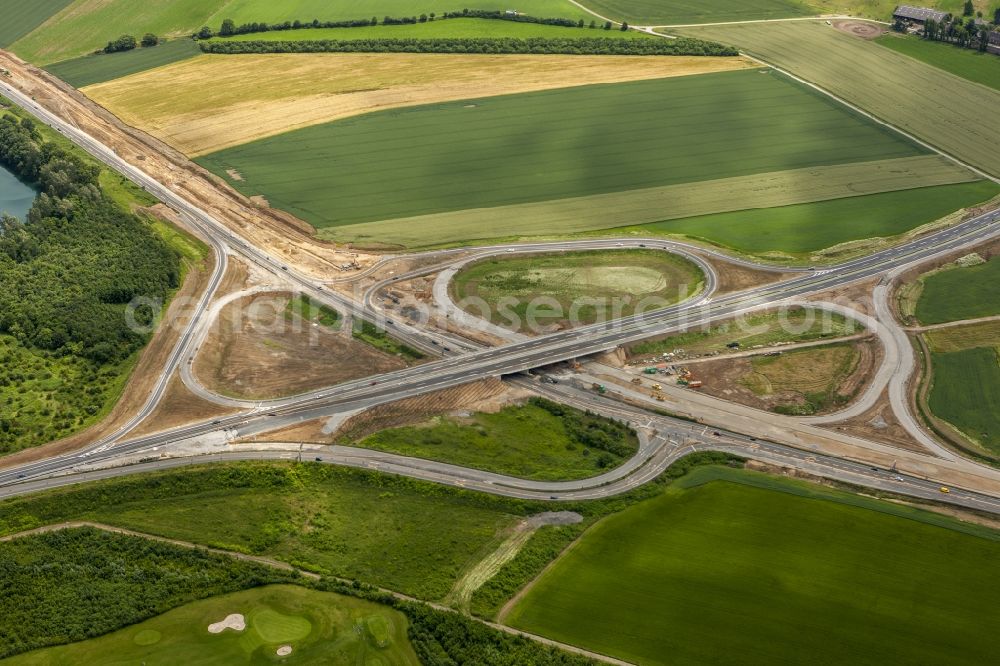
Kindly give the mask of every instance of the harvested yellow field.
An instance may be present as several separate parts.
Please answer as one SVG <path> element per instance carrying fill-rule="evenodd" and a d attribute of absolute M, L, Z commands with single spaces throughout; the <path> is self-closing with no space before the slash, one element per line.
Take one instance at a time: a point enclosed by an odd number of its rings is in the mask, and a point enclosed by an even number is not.
<path fill-rule="evenodd" d="M 287 131 L 381 109 L 590 84 L 609 83 L 709 73 L 754 67 L 752 62 L 742 58 L 696 57 L 421 54 L 325 54 L 206 55 L 83 89 L 87 95 L 131 125 L 143 129 L 192 157 Z"/>
<path fill-rule="evenodd" d="M 542 228 L 553 234 L 571 234 L 753 208 L 767 208 L 915 188 L 974 181 L 978 176 L 938 154 L 781 171 L 532 203 L 472 209 L 320 229 L 320 238 L 344 242 L 388 242 L 412 248 L 430 246 L 460 239 L 468 241 L 495 238 L 499 229 L 508 237 L 535 235 Z"/>

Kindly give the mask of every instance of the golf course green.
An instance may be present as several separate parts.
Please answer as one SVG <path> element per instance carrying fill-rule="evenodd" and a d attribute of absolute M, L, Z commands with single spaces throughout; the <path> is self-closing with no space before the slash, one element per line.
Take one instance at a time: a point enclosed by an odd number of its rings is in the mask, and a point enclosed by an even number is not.
<path fill-rule="evenodd" d="M 15 657 L 6 662 L 14 666 L 32 666 L 74 664 L 136 664 L 174 666 L 178 664 L 217 664 L 221 665 L 281 663 L 287 664 L 362 665 L 390 664 L 399 666 L 420 664 L 406 636 L 407 618 L 393 609 L 360 599 L 288 585 L 273 585 L 220 596 L 188 604 L 142 623 L 87 641 L 40 650 Z M 214 627 L 215 634 L 208 627 L 235 615 L 241 615 L 245 625 L 244 629 Z M 286 656 L 279 657 L 279 648 L 291 649 Z"/>

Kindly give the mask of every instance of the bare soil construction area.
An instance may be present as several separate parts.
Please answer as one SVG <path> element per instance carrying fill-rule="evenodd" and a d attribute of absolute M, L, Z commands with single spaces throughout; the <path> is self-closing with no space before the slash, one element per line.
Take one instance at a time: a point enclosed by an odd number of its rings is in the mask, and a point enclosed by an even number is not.
<path fill-rule="evenodd" d="M 897 447 L 923 453 L 928 452 L 920 443 L 915 440 L 899 422 L 892 410 L 887 392 L 883 392 L 876 403 L 868 410 L 857 417 L 822 427 Z"/>
<path fill-rule="evenodd" d="M 756 408 L 785 413 L 819 414 L 832 412 L 842 408 L 862 390 L 877 366 L 880 353 L 877 343 L 871 340 L 839 343 L 788 351 L 778 356 L 758 356 L 706 361 L 691 365 L 692 379 L 703 382 L 700 390 L 711 395 Z"/>
<path fill-rule="evenodd" d="M 347 325 L 330 327 L 307 321 L 288 311 L 289 294 L 263 293 L 238 299 L 223 308 L 217 321 L 195 360 L 194 373 L 205 386 L 222 394 L 253 399 L 265 399 L 291 395 L 375 374 L 379 374 L 406 367 L 406 362 L 353 338 Z"/>
<path fill-rule="evenodd" d="M 191 157 L 288 131 L 380 109 L 599 83 L 609 83 L 742 69 L 756 65 L 743 58 L 699 57 L 406 54 L 269 54 L 261 55 L 207 55 L 83 89 L 87 95 L 130 124 L 145 130 Z"/>
<path fill-rule="evenodd" d="M 236 413 L 238 410 L 211 403 L 193 394 L 183 383 L 179 376 L 175 375 L 171 380 L 163 397 L 152 413 L 132 431 L 131 436 L 139 437 L 202 421 L 219 418 Z"/>

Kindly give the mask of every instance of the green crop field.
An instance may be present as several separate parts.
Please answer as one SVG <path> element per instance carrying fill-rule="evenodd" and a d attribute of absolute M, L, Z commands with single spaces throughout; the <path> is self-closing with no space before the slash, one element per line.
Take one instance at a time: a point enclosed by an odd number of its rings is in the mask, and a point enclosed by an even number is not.
<path fill-rule="evenodd" d="M 947 353 L 932 353 L 933 381 L 928 399 L 931 411 L 994 453 L 1000 453 L 1000 363 L 997 347 L 979 347 Z"/>
<path fill-rule="evenodd" d="M 429 459 L 535 480 L 564 480 L 590 477 L 621 464 L 638 449 L 637 437 L 624 427 L 600 417 L 589 416 L 579 410 L 546 401 L 535 401 L 523 405 L 506 407 L 495 413 L 478 413 L 468 416 L 438 416 L 422 424 L 385 430 L 347 444 L 414 457 Z M 590 437 L 599 430 L 608 436 Z"/>
<path fill-rule="evenodd" d="M 63 61 L 50 65 L 46 69 L 71 85 L 78 88 L 115 79 L 183 60 L 201 53 L 199 46 L 193 39 L 178 38 L 151 48 L 140 48 L 122 53 L 90 55 Z"/>
<path fill-rule="evenodd" d="M 0 48 L 6 48 L 10 45 L 42 24 L 51 16 L 57 13 L 74 0 L 31 0 L 27 2 L 7 3 L 3 6 L 2 22 L 0 22 Z"/>
<path fill-rule="evenodd" d="M 676 349 L 682 349 L 691 354 L 701 355 L 713 352 L 725 352 L 730 342 L 739 342 L 744 349 L 759 345 L 765 346 L 788 342 L 802 342 L 847 336 L 858 332 L 861 325 L 836 313 L 798 307 L 782 310 L 748 314 L 740 318 L 712 325 L 706 329 L 700 328 L 638 343 L 630 349 L 630 353 L 638 356 L 670 352 Z"/>
<path fill-rule="evenodd" d="M 659 497 L 637 504 L 593 527 L 540 577 L 505 620 L 512 626 L 646 666 L 684 664 L 796 663 L 805 655 L 821 655 L 824 663 L 919 663 L 984 664 L 1000 649 L 1000 636 L 991 629 L 1000 582 L 992 573 L 1000 553 L 1000 534 L 925 512 L 740 470 L 703 467 Z"/>
<path fill-rule="evenodd" d="M 443 598 L 466 565 L 496 548 L 498 535 L 518 520 L 519 505 L 480 495 L 456 493 L 433 484 L 315 464 L 301 466 L 237 464 L 114 480 L 0 503 L 0 535 L 65 520 L 86 519 L 211 546 L 272 557 L 318 571 L 377 584 L 425 598 Z"/>
<path fill-rule="evenodd" d="M 231 18 L 238 23 L 249 22 L 279 23 L 288 20 L 352 20 L 376 16 L 380 21 L 383 16 L 400 17 L 417 16 L 434 12 L 438 14 L 465 9 L 503 10 L 515 8 L 528 15 L 545 18 L 592 19 L 591 15 L 566 0 L 531 0 L 511 6 L 495 0 L 339 0 L 335 3 L 328 0 L 283 0 L 279 3 L 272 0 L 228 0 L 207 23 L 216 30 L 224 19 Z"/>
<path fill-rule="evenodd" d="M 290 211 L 319 228 L 447 211 L 539 201 L 807 167 L 914 156 L 925 152 L 896 134 L 852 114 L 830 100 L 775 73 L 747 70 L 607 85 L 596 85 L 390 110 L 298 130 L 201 157 L 196 161 L 225 178 L 228 169 L 236 169 L 244 180 L 229 182 L 246 194 L 264 194 L 272 205 Z"/>
<path fill-rule="evenodd" d="M 924 40 L 914 36 L 905 36 L 892 33 L 878 38 L 877 43 L 898 52 L 977 83 L 1000 90 L 1000 66 L 995 55 L 964 48 L 960 48 L 948 43 Z"/>
<path fill-rule="evenodd" d="M 935 146 L 995 176 L 1000 176 L 1000 134 L 993 129 L 1000 126 L 1000 92 L 966 80 L 910 57 L 837 30 L 822 22 L 800 21 L 794 22 L 689 28 L 678 30 L 679 34 L 735 45 L 828 91 Z"/>
<path fill-rule="evenodd" d="M 452 298 L 467 311 L 513 330 L 538 332 L 554 324 L 583 325 L 630 315 L 637 311 L 661 308 L 689 298 L 703 287 L 705 277 L 700 269 L 685 258 L 657 250 L 631 249 L 542 254 L 524 257 L 504 257 L 488 259 L 468 265 L 456 274 L 450 286 Z"/>
<path fill-rule="evenodd" d="M 712 242 L 759 251 L 793 252 L 826 248 L 831 244 L 897 233 L 936 219 L 935 212 L 942 215 L 956 209 L 947 205 L 955 201 L 970 203 L 981 201 L 956 194 L 1000 190 L 987 181 L 964 188 L 935 188 L 977 180 L 976 174 L 937 154 L 789 170 L 538 202 L 471 209 L 322 229 L 319 236 L 340 241 L 395 244 L 410 248 L 498 239 L 488 234 L 504 233 L 504 239 L 536 235 L 542 230 L 547 235 L 590 233 L 660 233 L 661 225 L 668 234 L 673 224 Z M 741 215 L 725 216 L 737 210 L 754 219 L 753 227 L 740 224 Z M 892 191 L 896 196 L 860 198 Z M 830 203 L 814 208 L 808 204 L 822 201 Z M 899 214 L 903 207 L 911 214 Z"/>
<path fill-rule="evenodd" d="M 773 208 L 761 208 L 665 221 L 632 228 L 615 229 L 617 233 L 637 232 L 689 236 L 750 254 L 779 253 L 797 254 L 814 252 L 855 240 L 895 236 L 936 220 L 960 209 L 980 203 L 1000 194 L 1000 185 L 984 180 L 979 182 L 945 185 L 844 198 Z"/>
<path fill-rule="evenodd" d="M 934 273 L 923 280 L 923 289 L 916 307 L 916 317 L 924 325 L 990 316 L 1000 314 L 1000 257 L 995 257 L 985 263 L 974 266 L 954 267 Z"/>
<path fill-rule="evenodd" d="M 655 36 L 635 31 L 627 31 L 569 27 L 501 20 L 475 19 L 447 19 L 424 23 L 397 25 L 382 25 L 363 27 L 294 30 L 244 34 L 228 38 L 218 38 L 227 41 L 304 41 L 329 40 L 436 38 L 510 37 L 517 38 L 547 37 L 552 38 L 601 38 L 656 39 Z"/>
<path fill-rule="evenodd" d="M 44 65 L 81 56 L 104 47 L 107 42 L 127 33 L 139 37 L 148 31 L 163 37 L 188 35 L 195 31 L 218 9 L 230 0 L 172 0 L 168 2 L 152 2 L 145 0 L 75 0 L 50 20 L 13 44 L 11 49 L 19 56 L 38 65 Z"/>
<path fill-rule="evenodd" d="M 293 648 L 288 663 L 318 663 L 336 665 L 374 664 L 415 665 L 420 664 L 406 636 L 407 620 L 402 613 L 382 605 L 333 593 L 316 591 L 292 585 L 271 585 L 194 602 L 133 626 L 87 641 L 40 650 L 16 657 L 7 662 L 13 666 L 43 666 L 73 663 L 102 663 L 112 654 L 116 662 L 167 666 L 182 663 L 242 664 L 277 662 L 276 650 L 284 644 Z M 245 630 L 224 629 L 221 633 L 209 633 L 208 625 L 221 621 L 231 614 L 243 614 L 246 624 Z M 374 623 L 384 628 L 384 646 L 379 646 L 367 628 Z"/>
<path fill-rule="evenodd" d="M 817 11 L 802 0 L 586 0 L 582 4 L 604 16 L 620 21 L 624 20 L 634 25 L 666 25 L 771 19 L 815 15 Z"/>

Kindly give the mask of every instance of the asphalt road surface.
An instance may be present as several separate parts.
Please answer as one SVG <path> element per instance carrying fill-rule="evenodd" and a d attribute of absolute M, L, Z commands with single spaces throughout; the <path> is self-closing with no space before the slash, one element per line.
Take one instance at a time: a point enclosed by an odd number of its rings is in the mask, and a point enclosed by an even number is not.
<path fill-rule="evenodd" d="M 613 349 L 619 346 L 689 325 L 717 320 L 841 287 L 980 243 L 997 235 L 1000 211 L 994 211 L 901 245 L 824 270 L 805 272 L 802 276 L 786 282 L 627 317 L 489 349 L 481 349 L 404 370 L 288 398 L 262 402 L 259 411 L 191 425 L 147 437 L 122 441 L 132 426 L 150 413 L 162 396 L 170 376 L 190 353 L 189 345 L 208 323 L 202 315 L 193 318 L 158 379 L 154 393 L 128 426 L 80 451 L 0 472 L 0 485 L 9 495 L 41 485 L 66 483 L 68 478 L 86 479 L 86 475 L 39 480 L 46 475 L 71 473 L 78 465 L 112 461 L 128 454 L 228 428 L 269 430 L 317 416 L 373 406 L 489 377 L 495 377 Z M 2 81 L 0 92 L 113 168 L 127 176 L 179 212 L 190 225 L 209 239 L 220 258 L 203 301 L 206 305 L 221 278 L 227 252 L 236 253 L 278 275 L 284 275 L 312 297 L 347 313 L 379 324 L 379 316 L 366 306 L 325 289 L 254 246 L 83 132 L 65 122 Z M 577 499 L 609 496 L 650 479 L 685 452 L 663 448 L 657 457 L 623 480 L 595 488 L 571 490 Z M 389 329 L 404 342 L 433 353 L 439 350 L 433 333 L 402 322 L 392 322 Z M 873 487 L 892 484 L 845 461 L 829 462 L 827 470 Z M 813 454 L 755 441 L 754 457 L 780 457 L 804 465 Z M 438 480 L 496 492 L 498 484 L 477 480 L 469 469 L 456 482 L 443 477 Z M 416 476 L 441 474 L 440 470 L 419 470 L 394 460 L 386 470 Z M 900 491 L 916 496 L 939 491 L 933 482 L 910 482 Z M 968 495 L 951 492 L 948 501 L 967 500 L 987 504 L 991 501 L 969 491 Z M 132 471 L 174 465 L 178 462 L 168 460 L 128 468 Z M 495 247 L 494 252 L 521 251 L 538 244 L 510 245 Z M 707 447 L 719 450 L 724 444 L 714 440 L 692 444 L 692 451 Z M 681 244 L 649 238 L 649 245 L 674 250 Z M 504 487 L 504 492 L 541 494 L 547 491 Z M 352 464 L 356 457 L 339 462 Z M 565 244 L 575 250 L 579 244 Z"/>

